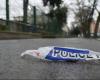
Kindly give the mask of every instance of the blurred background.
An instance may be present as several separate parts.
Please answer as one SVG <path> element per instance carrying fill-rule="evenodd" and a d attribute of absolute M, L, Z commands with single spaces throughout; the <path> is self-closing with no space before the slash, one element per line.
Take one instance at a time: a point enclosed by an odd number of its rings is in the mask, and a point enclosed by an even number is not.
<path fill-rule="evenodd" d="M 21 35 L 23 36 L 23 34 L 33 35 L 44 38 L 45 37 L 61 37 L 65 38 L 69 37 L 73 37 L 92 38 L 99 38 L 100 36 L 100 4 L 100 0 L 71 0 L 73 1 L 65 0 L 0 0 L 0 34 L 1 38 L 9 38 L 13 33 L 13 37 L 15 37 Z M 33 37 L 35 36 L 30 36 Z"/>

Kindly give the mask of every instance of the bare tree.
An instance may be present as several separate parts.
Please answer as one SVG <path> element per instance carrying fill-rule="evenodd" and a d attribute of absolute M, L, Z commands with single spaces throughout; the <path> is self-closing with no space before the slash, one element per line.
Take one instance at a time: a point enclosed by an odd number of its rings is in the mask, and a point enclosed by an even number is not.
<path fill-rule="evenodd" d="M 80 27 L 81 27 L 82 33 L 83 33 L 84 37 L 90 37 L 90 27 L 93 19 L 93 15 L 94 15 L 95 8 L 97 6 L 97 0 L 87 0 L 88 3 L 90 3 L 91 5 L 87 5 L 85 4 L 86 3 L 85 0 L 77 0 L 78 12 L 76 13 L 76 17 L 77 18 L 79 23 L 80 23 Z M 92 3 L 92 4 L 91 4 Z"/>

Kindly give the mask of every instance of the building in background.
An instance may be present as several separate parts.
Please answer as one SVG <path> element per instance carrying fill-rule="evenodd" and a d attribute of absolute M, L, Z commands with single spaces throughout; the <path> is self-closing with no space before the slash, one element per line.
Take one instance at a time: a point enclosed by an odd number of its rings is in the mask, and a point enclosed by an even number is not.
<path fill-rule="evenodd" d="M 92 37 L 94 34 L 95 27 L 96 25 L 96 21 L 92 21 L 90 29 L 91 35 Z M 99 37 L 100 35 L 100 24 L 99 22 L 99 27 L 98 31 L 97 35 L 98 34 Z"/>
<path fill-rule="evenodd" d="M 48 18 L 45 14 L 41 13 L 42 14 L 38 14 L 36 17 L 36 26 L 34 26 L 36 28 L 39 30 L 44 30 L 46 27 L 48 22 Z M 29 24 L 33 27 L 34 22 L 33 24 L 34 20 L 32 15 L 29 15 L 28 18 L 28 24 Z M 14 17 L 14 21 L 18 22 L 22 22 L 23 20 L 23 16 L 16 16 L 18 17 Z"/>

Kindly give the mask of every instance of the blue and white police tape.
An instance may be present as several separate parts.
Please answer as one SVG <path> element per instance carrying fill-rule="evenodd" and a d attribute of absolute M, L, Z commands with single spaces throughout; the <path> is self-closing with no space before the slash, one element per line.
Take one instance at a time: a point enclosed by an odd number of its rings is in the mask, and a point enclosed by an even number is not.
<path fill-rule="evenodd" d="M 58 61 L 64 61 L 77 60 L 81 60 L 79 61 L 83 60 L 81 61 L 86 60 L 99 60 L 100 58 L 100 53 L 98 52 L 97 52 L 90 50 L 86 49 L 82 49 L 67 47 L 61 47 L 49 46 L 47 47 L 42 47 L 36 50 L 28 50 L 22 53 L 21 56 L 28 55 L 30 55 L 34 57 L 35 58 L 47 60 Z"/>

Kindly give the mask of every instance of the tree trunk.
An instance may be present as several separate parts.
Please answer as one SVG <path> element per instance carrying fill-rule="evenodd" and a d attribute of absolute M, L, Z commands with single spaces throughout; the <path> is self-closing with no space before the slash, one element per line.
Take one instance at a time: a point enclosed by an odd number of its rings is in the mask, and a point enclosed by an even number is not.
<path fill-rule="evenodd" d="M 100 11 L 97 19 L 96 24 L 94 31 L 94 38 L 95 38 L 99 37 L 97 35 L 99 26 L 100 18 Z"/>

